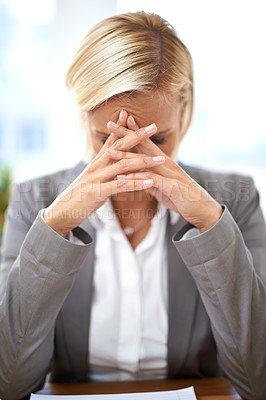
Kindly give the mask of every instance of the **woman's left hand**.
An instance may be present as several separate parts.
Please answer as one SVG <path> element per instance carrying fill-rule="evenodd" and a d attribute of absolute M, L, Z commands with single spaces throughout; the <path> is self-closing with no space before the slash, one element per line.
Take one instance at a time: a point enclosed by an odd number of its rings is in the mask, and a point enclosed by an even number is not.
<path fill-rule="evenodd" d="M 169 157 L 161 151 L 157 145 L 153 143 L 151 139 L 148 138 L 141 141 L 137 148 L 138 153 L 131 153 L 118 151 L 117 153 L 107 153 L 110 158 L 117 160 L 124 158 L 139 157 L 148 155 L 151 156 L 165 156 L 165 163 L 162 165 L 125 175 L 123 175 L 123 179 L 154 179 L 154 185 L 150 188 L 146 190 L 160 202 L 168 208 L 180 214 L 190 223 L 199 229 L 202 234 L 216 224 L 222 214 L 223 210 L 220 204 L 208 194 L 209 193 L 198 184 L 175 162 Z M 130 115 L 127 120 L 127 126 L 130 132 L 140 129 Z M 118 133 L 114 127 L 113 133 Z"/>

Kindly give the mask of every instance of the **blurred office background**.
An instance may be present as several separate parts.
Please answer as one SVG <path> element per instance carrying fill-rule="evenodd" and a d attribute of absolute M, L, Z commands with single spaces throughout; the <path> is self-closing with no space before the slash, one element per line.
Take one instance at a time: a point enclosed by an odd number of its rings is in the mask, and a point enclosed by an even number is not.
<path fill-rule="evenodd" d="M 172 24 L 192 54 L 195 74 L 195 111 L 192 125 L 180 149 L 179 157 L 183 162 L 218 170 L 231 170 L 253 176 L 261 194 L 263 210 L 266 214 L 266 123 L 265 119 L 266 99 L 266 57 L 265 46 L 266 34 L 265 13 L 266 5 L 264 0 L 214 0 L 140 0 L 43 0 L 0 0 L 0 166 L 7 165 L 11 168 L 13 181 L 20 181 L 74 165 L 83 157 L 85 140 L 79 132 L 78 116 L 72 95 L 64 86 L 65 73 L 78 44 L 89 28 L 102 19 L 116 13 L 142 10 L 158 13 Z"/>

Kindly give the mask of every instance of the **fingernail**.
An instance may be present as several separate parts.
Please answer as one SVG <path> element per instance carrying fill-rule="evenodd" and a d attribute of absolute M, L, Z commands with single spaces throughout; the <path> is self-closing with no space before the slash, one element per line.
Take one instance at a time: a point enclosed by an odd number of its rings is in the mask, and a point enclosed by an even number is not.
<path fill-rule="evenodd" d="M 145 126 L 145 131 L 150 134 L 150 133 L 155 132 L 156 128 L 156 127 L 155 123 L 154 123 L 150 125 L 146 127 Z"/>
<path fill-rule="evenodd" d="M 160 163 L 161 162 L 165 161 L 165 157 L 163 156 L 155 156 L 154 158 L 153 156 L 153 161 L 156 162 Z"/>
<path fill-rule="evenodd" d="M 153 184 L 153 179 L 148 179 L 143 181 L 143 185 L 148 185 Z"/>
<path fill-rule="evenodd" d="M 127 114 L 125 110 L 122 109 L 119 115 L 119 121 L 121 122 L 125 119 L 126 115 Z"/>
<path fill-rule="evenodd" d="M 126 175 L 120 174 L 122 175 L 117 175 L 117 178 L 120 179 L 125 179 L 126 177 Z"/>
<path fill-rule="evenodd" d="M 134 118 L 130 115 L 129 118 L 130 122 L 133 126 L 136 125 Z"/>
<path fill-rule="evenodd" d="M 110 127 L 117 129 L 118 127 L 119 129 L 119 125 L 111 121 L 110 120 L 107 124 L 108 129 Z"/>
<path fill-rule="evenodd" d="M 112 149 L 108 148 L 106 148 L 105 151 L 106 153 L 113 154 L 113 155 L 117 153 L 117 150 Z"/>

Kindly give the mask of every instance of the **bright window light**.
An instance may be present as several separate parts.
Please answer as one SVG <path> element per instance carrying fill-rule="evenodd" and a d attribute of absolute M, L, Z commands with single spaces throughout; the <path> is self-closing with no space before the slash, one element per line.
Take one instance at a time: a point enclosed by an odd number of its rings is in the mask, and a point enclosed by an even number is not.
<path fill-rule="evenodd" d="M 46 23 L 50 22 L 54 18 L 56 10 L 55 0 L 22 0 L 24 1 L 18 0 L 8 0 L 7 3 L 9 6 L 13 15 L 22 23 L 26 25 L 37 25 Z"/>

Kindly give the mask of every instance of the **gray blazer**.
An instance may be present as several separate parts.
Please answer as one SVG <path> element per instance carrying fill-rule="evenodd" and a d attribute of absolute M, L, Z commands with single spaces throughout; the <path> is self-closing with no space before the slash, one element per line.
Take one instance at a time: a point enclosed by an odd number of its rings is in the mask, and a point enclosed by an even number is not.
<path fill-rule="evenodd" d="M 183 166 L 185 170 L 224 206 L 224 212 L 218 223 L 207 232 L 191 239 L 181 240 L 184 233 L 192 227 L 182 218 L 173 226 L 168 223 L 167 233 L 168 245 L 168 290 L 169 294 L 168 359 L 168 378 L 227 375 L 242 397 L 249 399 L 266 399 L 266 229 L 257 194 L 251 178 L 230 174 L 218 174 L 195 168 Z M 3 239 L 2 262 L 0 273 L 0 395 L 3 400 L 23 398 L 42 386 L 49 370 L 53 381 L 67 382 L 86 381 L 88 376 L 88 342 L 92 288 L 95 231 L 87 220 L 73 232 L 85 245 L 71 243 L 56 233 L 40 218 L 40 209 L 47 207 L 64 188 L 68 186 L 84 167 L 85 163 L 79 163 L 75 168 L 16 185 L 13 190 L 7 214 Z"/>

